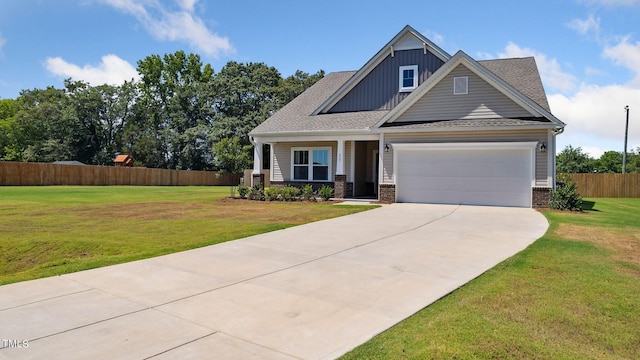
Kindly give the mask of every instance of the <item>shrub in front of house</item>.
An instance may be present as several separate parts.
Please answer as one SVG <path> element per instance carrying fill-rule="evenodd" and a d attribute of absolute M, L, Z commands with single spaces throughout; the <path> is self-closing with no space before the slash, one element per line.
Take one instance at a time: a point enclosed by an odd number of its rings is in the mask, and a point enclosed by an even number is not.
<path fill-rule="evenodd" d="M 289 202 L 298 200 L 316 202 L 318 197 L 324 201 L 328 201 L 334 196 L 334 190 L 332 187 L 324 185 L 316 192 L 311 184 L 307 184 L 300 188 L 289 185 L 287 185 L 282 188 L 277 187 L 263 188 L 262 185 L 256 185 L 252 187 L 240 186 L 238 188 L 238 192 L 241 198 L 243 199 L 247 198 L 251 200 L 266 201 L 284 201 Z"/>
<path fill-rule="evenodd" d="M 312 185 L 311 184 L 307 184 L 302 187 L 300 196 L 301 200 L 306 201 L 310 201 L 315 202 L 316 200 L 315 192 Z"/>
<path fill-rule="evenodd" d="M 297 197 L 298 197 L 300 193 L 300 189 L 296 187 L 288 185 L 287 185 L 281 189 L 281 196 L 283 201 L 295 201 Z"/>
<path fill-rule="evenodd" d="M 247 197 L 251 200 L 265 201 L 265 194 L 263 189 L 263 185 L 257 184 L 252 187 L 249 191 L 247 195 Z"/>
<path fill-rule="evenodd" d="M 555 189 L 552 193 L 549 208 L 560 210 L 582 211 L 582 198 L 578 192 L 576 183 L 572 180 L 570 176 L 564 174 L 559 176 L 558 177 L 558 182 Z"/>
<path fill-rule="evenodd" d="M 266 200 L 271 201 L 277 201 L 282 200 L 281 189 L 276 187 L 272 187 L 268 188 L 264 188 L 264 192 Z"/>
<path fill-rule="evenodd" d="M 247 195 L 249 191 L 249 187 L 245 186 L 239 186 L 238 188 L 238 192 L 241 199 L 246 199 Z"/>
<path fill-rule="evenodd" d="M 334 194 L 334 190 L 333 188 L 326 185 L 324 185 L 319 189 L 318 193 L 320 197 L 323 201 L 328 201 Z"/>

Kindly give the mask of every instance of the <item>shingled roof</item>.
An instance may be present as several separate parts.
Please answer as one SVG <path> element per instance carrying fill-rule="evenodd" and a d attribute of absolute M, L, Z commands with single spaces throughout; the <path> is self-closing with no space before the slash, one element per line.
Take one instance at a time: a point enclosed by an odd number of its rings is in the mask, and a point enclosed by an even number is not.
<path fill-rule="evenodd" d="M 335 131 L 340 132 L 361 130 L 366 131 L 386 115 L 389 111 L 370 111 L 311 115 L 329 96 L 335 92 L 357 72 L 354 71 L 330 73 L 293 100 L 257 127 L 251 131 L 250 135 L 294 132 L 298 133 L 323 131 L 328 132 Z"/>
<path fill-rule="evenodd" d="M 516 58 L 489 60 L 477 61 L 486 68 L 543 108 L 550 112 L 550 108 L 547 99 L 534 57 L 527 57 L 523 58 Z"/>
<path fill-rule="evenodd" d="M 313 112 L 331 96 L 354 75 L 356 71 L 330 73 L 293 100 L 253 130 L 249 135 L 263 135 L 292 133 L 301 134 L 307 133 L 352 132 L 368 132 L 391 111 L 390 110 L 337 113 L 313 115 Z M 550 112 L 545 92 L 533 56 L 524 58 L 515 58 L 477 61 L 484 67 L 544 109 Z M 518 119 L 501 119 L 492 121 L 482 121 L 482 126 L 510 126 L 539 124 L 549 120 L 545 119 L 526 120 Z M 435 122 L 430 124 L 424 123 L 417 123 L 409 126 L 413 128 L 443 127 L 481 125 L 466 119 L 464 123 L 454 121 L 449 123 Z"/>

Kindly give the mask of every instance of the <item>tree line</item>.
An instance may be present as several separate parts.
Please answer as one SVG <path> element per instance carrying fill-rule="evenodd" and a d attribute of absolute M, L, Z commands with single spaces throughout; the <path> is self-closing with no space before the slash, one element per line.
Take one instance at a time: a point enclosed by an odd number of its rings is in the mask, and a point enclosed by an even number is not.
<path fill-rule="evenodd" d="M 85 82 L 70 79 L 64 80 L 64 88 L 48 87 L 44 89 L 23 90 L 17 99 L 0 99 L 0 160 L 11 161 L 49 162 L 60 160 L 73 160 L 92 165 L 112 165 L 117 153 L 132 155 L 136 166 L 155 168 L 233 171 L 239 162 L 251 162 L 248 132 L 325 75 L 323 70 L 310 74 L 300 71 L 284 79 L 276 68 L 260 63 L 241 63 L 230 61 L 217 74 L 209 64 L 203 64 L 199 55 L 179 51 L 164 56 L 152 55 L 137 62 L 138 81 L 130 80 L 119 86 L 106 85 L 92 86 Z"/>
<path fill-rule="evenodd" d="M 573 147 L 569 144 L 556 156 L 557 170 L 558 173 L 622 173 L 623 153 L 615 151 L 607 151 L 598 159 L 593 158 L 583 151 L 581 147 Z M 626 166 L 626 173 L 640 173 L 640 147 L 627 153 Z"/>

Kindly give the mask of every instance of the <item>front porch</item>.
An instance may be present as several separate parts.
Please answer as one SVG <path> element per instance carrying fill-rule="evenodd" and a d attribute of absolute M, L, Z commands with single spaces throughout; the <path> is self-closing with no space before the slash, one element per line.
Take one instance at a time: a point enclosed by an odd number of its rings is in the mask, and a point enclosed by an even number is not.
<path fill-rule="evenodd" d="M 269 148 L 263 151 L 263 145 L 257 141 L 254 147 L 254 168 L 251 174 L 251 185 L 260 184 L 273 187 L 283 187 L 287 185 L 301 187 L 310 183 L 315 189 L 327 184 L 334 188 L 334 197 L 342 199 L 351 198 L 378 199 L 378 192 L 380 140 L 362 139 L 364 140 L 310 141 L 283 141 L 266 143 Z M 269 170 L 263 169 L 263 153 L 267 150 L 269 154 L 268 159 Z"/>

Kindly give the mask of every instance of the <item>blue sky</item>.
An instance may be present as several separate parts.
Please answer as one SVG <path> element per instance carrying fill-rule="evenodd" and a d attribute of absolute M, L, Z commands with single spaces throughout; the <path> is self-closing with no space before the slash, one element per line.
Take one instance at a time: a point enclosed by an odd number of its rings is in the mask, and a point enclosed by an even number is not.
<path fill-rule="evenodd" d="M 62 87 L 64 79 L 70 77 L 97 85 L 104 83 L 118 84 L 136 77 L 136 62 L 151 54 L 161 55 L 181 50 L 198 54 L 217 71 L 228 61 L 262 62 L 275 67 L 286 77 L 298 69 L 312 73 L 322 69 L 328 72 L 358 69 L 407 23 L 452 54 L 461 49 L 478 60 L 491 58 L 535 56 L 553 113 L 567 124 L 566 132 L 558 137 L 559 150 L 569 144 L 580 147 L 597 158 L 605 150 L 623 151 L 625 104 L 630 106 L 629 149 L 640 146 L 640 0 L 568 0 L 508 1 L 504 0 L 441 2 L 431 1 L 327 0 L 323 1 L 263 0 L 230 1 L 180 0 L 4 0 L 0 2 L 0 98 L 16 98 L 22 89 L 44 88 L 48 86 Z"/>

